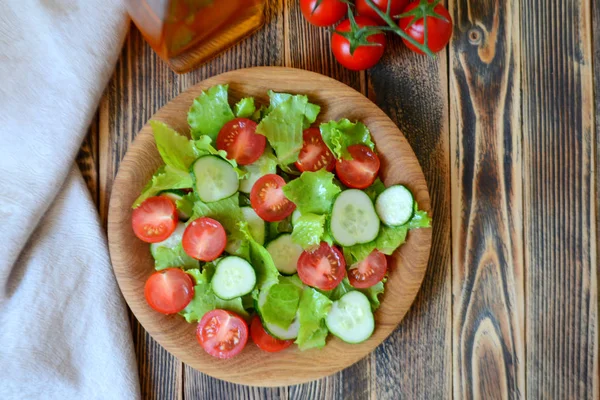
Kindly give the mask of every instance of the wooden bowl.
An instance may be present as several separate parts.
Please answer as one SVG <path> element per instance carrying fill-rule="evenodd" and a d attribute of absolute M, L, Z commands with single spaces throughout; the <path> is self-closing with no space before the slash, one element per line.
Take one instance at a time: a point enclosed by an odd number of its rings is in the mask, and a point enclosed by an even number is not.
<path fill-rule="evenodd" d="M 421 229 L 410 231 L 406 242 L 390 259 L 389 277 L 380 307 L 375 314 L 376 328 L 371 338 L 360 344 L 347 344 L 331 335 L 325 348 L 302 351 L 293 346 L 279 353 L 265 353 L 250 341 L 241 354 L 229 360 L 220 360 L 207 355 L 197 342 L 195 335 L 196 325 L 187 323 L 180 315 L 165 316 L 152 310 L 146 303 L 143 290 L 146 279 L 154 272 L 154 264 L 148 246 L 134 236 L 131 226 L 131 205 L 162 161 L 156 148 L 150 126 L 146 124 L 137 136 L 121 163 L 112 191 L 108 221 L 108 235 L 111 259 L 118 283 L 129 306 L 144 328 L 166 349 L 187 364 L 211 376 L 235 383 L 260 386 L 276 386 L 297 384 L 324 377 L 344 369 L 366 356 L 395 330 L 411 305 L 421 285 L 427 265 L 431 243 L 431 229 Z M 411 189 L 421 209 L 430 211 L 430 201 L 425 179 L 416 157 L 404 136 L 383 111 L 357 91 L 333 79 L 304 70 L 276 67 L 262 67 L 232 71 L 210 78 L 189 89 L 159 110 L 151 119 L 163 121 L 182 133 L 189 132 L 186 116 L 193 99 L 205 89 L 217 84 L 229 84 L 230 104 L 246 96 L 254 96 L 258 104 L 268 104 L 267 90 L 307 95 L 310 101 L 322 106 L 318 122 L 347 118 L 364 122 L 372 133 L 381 162 L 381 176 L 386 186 L 402 183 Z"/>

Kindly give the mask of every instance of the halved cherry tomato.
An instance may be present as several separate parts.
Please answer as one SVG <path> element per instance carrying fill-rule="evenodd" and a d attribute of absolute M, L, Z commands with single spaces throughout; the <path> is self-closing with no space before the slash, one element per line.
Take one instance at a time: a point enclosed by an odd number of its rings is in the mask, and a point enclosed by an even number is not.
<path fill-rule="evenodd" d="M 364 39 L 368 42 L 373 44 L 367 45 L 360 45 L 351 53 L 351 44 L 348 39 L 336 32 L 349 32 L 352 30 L 350 20 L 346 19 L 337 26 L 335 31 L 331 37 L 331 46 L 333 54 L 338 62 L 348 69 L 357 71 L 367 69 L 373 67 L 380 60 L 384 53 L 386 41 L 385 34 L 381 33 L 370 34 Z M 377 26 L 377 23 L 366 17 L 358 15 L 355 20 L 359 28 L 371 26 Z"/>
<path fill-rule="evenodd" d="M 228 158 L 236 160 L 239 165 L 248 165 L 258 160 L 265 150 L 266 142 L 266 137 L 256 133 L 257 124 L 252 120 L 244 118 L 237 118 L 226 123 L 221 129 L 217 137 L 216 145 L 218 150 L 226 150 Z"/>
<path fill-rule="evenodd" d="M 347 149 L 353 159 L 349 160 L 341 159 L 336 160 L 336 171 L 339 178 L 346 186 L 358 189 L 364 189 L 371 185 L 377 177 L 380 166 L 380 161 L 376 153 L 368 147 L 361 144 L 349 146 Z"/>
<path fill-rule="evenodd" d="M 227 240 L 225 231 L 222 225 L 217 221 L 207 217 L 203 217 L 192 221 L 186 228 L 183 234 L 182 241 L 183 250 L 190 256 L 201 261 L 211 261 L 219 257 L 225 248 Z"/>
<path fill-rule="evenodd" d="M 293 342 L 293 340 L 282 340 L 275 338 L 266 332 L 259 317 L 258 316 L 254 316 L 251 322 L 250 329 L 250 334 L 252 339 L 257 346 L 262 350 L 268 352 L 278 352 L 283 350 L 290 346 Z"/>
<path fill-rule="evenodd" d="M 139 206 L 133 210 L 132 217 L 132 225 L 135 235 L 144 242 L 153 243 L 161 242 L 167 238 L 172 234 L 176 227 L 178 219 L 176 207 L 172 200 L 165 196 L 155 196 L 147 199 Z"/>
<path fill-rule="evenodd" d="M 173 314 L 182 311 L 190 302 L 194 296 L 194 290 L 192 278 L 188 274 L 177 268 L 169 268 L 153 273 L 148 279 L 145 285 L 144 292 L 147 303 L 156 311 L 166 314 Z"/>
<path fill-rule="evenodd" d="M 205 351 L 210 355 L 218 358 L 225 359 L 233 357 L 241 352 L 247 343 L 248 335 L 248 327 L 245 321 L 235 313 L 220 309 L 216 309 L 206 313 L 200 321 L 197 327 L 196 336 L 198 341 Z"/>
<path fill-rule="evenodd" d="M 323 140 L 319 128 L 309 128 L 303 132 L 303 146 L 299 154 L 298 160 L 295 164 L 298 169 L 303 172 L 308 171 L 317 171 L 324 168 L 328 171 L 332 171 L 335 166 L 335 158 Z"/>
<path fill-rule="evenodd" d="M 400 15 L 410 0 L 372 0 L 376 7 L 384 13 L 386 13 L 389 1 L 391 2 L 390 9 L 390 16 L 394 17 Z M 387 25 L 387 23 L 367 4 L 366 0 L 356 0 L 355 4 L 357 13 L 360 15 L 370 18 L 381 25 Z"/>
<path fill-rule="evenodd" d="M 284 179 L 276 174 L 268 174 L 257 180 L 251 190 L 250 196 L 250 200 L 253 210 L 264 220 L 270 222 L 275 222 L 280 221 L 291 215 L 297 206 L 284 196 L 282 188 L 285 184 Z"/>
<path fill-rule="evenodd" d="M 356 288 L 367 288 L 372 286 L 381 281 L 384 277 L 387 270 L 387 259 L 385 255 L 378 250 L 374 250 L 367 258 L 351 266 L 347 272 L 349 281 L 352 286 Z"/>
<path fill-rule="evenodd" d="M 424 19 L 427 18 L 427 33 L 428 47 L 433 53 L 441 51 L 448 43 L 452 35 L 453 30 L 452 19 L 448 11 L 443 4 L 437 4 L 435 7 L 431 4 L 434 13 L 441 15 L 444 19 L 437 18 L 433 16 L 428 16 L 419 18 L 412 22 L 415 17 L 411 16 L 405 17 L 400 19 L 399 24 L 400 28 L 406 32 L 410 36 L 419 43 L 424 44 L 425 29 L 424 28 Z M 409 12 L 422 5 L 420 0 L 412 1 L 404 10 L 403 13 Z M 402 40 L 408 48 L 417 53 L 422 54 L 424 53 L 403 38 Z"/>
<path fill-rule="evenodd" d="M 302 282 L 310 286 L 323 290 L 329 290 L 333 289 L 343 280 L 346 270 L 346 262 L 341 252 L 335 247 L 330 246 L 325 242 L 321 242 L 320 246 L 316 249 L 312 251 L 304 251 L 299 258 L 297 264 L 298 275 Z"/>
<path fill-rule="evenodd" d="M 346 15 L 348 5 L 339 0 L 300 0 L 300 4 L 301 10 L 306 20 L 310 23 L 314 25 L 323 27 L 333 25 Z M 316 4 L 320 1 L 319 5 Z"/>

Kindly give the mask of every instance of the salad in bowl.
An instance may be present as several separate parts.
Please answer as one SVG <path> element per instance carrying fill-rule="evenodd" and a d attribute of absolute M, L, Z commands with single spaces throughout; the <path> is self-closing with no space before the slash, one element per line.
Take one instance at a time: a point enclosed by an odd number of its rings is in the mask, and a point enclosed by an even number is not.
<path fill-rule="evenodd" d="M 321 108 L 303 95 L 269 92 L 269 104 L 257 105 L 252 97 L 242 98 L 233 108 L 228 102 L 228 85 L 216 85 L 203 92 L 192 102 L 188 115 L 190 138 L 159 121 L 150 121 L 156 145 L 164 164 L 156 172 L 133 204 L 132 227 L 136 237 L 149 244 L 156 270 L 147 280 L 144 289 L 146 301 L 157 312 L 180 315 L 189 323 L 197 324 L 196 339 L 207 353 L 218 358 L 230 358 L 242 352 L 249 339 L 266 352 L 282 351 L 293 344 L 304 350 L 325 347 L 329 333 L 348 343 L 361 343 L 371 336 L 375 328 L 374 314 L 379 306 L 388 274 L 388 257 L 404 243 L 410 230 L 430 226 L 430 218 L 419 206 L 410 190 L 402 185 L 385 186 L 379 178 L 380 161 L 368 127 L 359 121 L 344 119 L 315 124 Z"/>

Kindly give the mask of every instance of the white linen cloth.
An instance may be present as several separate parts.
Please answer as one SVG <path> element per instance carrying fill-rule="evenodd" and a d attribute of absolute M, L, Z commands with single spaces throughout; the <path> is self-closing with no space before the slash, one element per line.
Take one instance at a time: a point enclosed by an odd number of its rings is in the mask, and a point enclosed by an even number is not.
<path fill-rule="evenodd" d="M 89 194 L 74 160 L 116 62 L 129 23 L 122 0 L 2 0 L 0 7 L 0 399 L 132 399 L 140 397 L 137 370 L 125 305 L 115 280 L 109 260 L 106 241 Z"/>

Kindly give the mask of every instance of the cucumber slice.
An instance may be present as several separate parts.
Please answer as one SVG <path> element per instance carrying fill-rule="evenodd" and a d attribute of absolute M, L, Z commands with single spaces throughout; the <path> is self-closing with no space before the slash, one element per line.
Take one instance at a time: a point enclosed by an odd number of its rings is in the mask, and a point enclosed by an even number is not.
<path fill-rule="evenodd" d="M 409 222 L 413 215 L 414 211 L 414 199 L 412 194 L 404 185 L 394 185 L 384 190 L 377 198 L 375 204 L 376 212 L 383 223 L 389 226 L 398 226 Z"/>
<path fill-rule="evenodd" d="M 239 187 L 239 183 L 238 174 L 230 163 L 217 156 L 208 155 L 200 158 L 192 165 L 192 172 L 195 179 L 195 189 L 201 201 L 206 202 L 214 202 L 231 196 L 237 192 Z"/>
<path fill-rule="evenodd" d="M 186 193 L 180 190 L 174 189 L 172 190 L 167 190 L 160 193 L 160 194 L 165 196 L 169 198 L 173 201 L 173 203 L 177 205 L 177 201 L 181 200 Z M 177 209 L 178 219 L 182 221 L 186 221 L 189 220 L 190 216 L 191 215 L 189 215 L 178 208 Z"/>
<path fill-rule="evenodd" d="M 358 291 L 351 291 L 342 296 L 340 299 L 334 302 L 326 318 L 326 324 L 330 332 L 344 341 L 348 343 L 359 343 L 368 339 L 372 334 L 374 330 L 374 318 L 368 298 L 362 293 Z"/>
<path fill-rule="evenodd" d="M 297 271 L 297 261 L 304 249 L 299 245 L 292 241 L 291 234 L 283 234 L 267 244 L 266 249 L 271 256 L 279 272 L 286 275 L 294 275 Z"/>
<path fill-rule="evenodd" d="M 265 329 L 270 335 L 278 339 L 283 340 L 291 340 L 297 338 L 299 330 L 300 325 L 297 314 L 287 330 L 284 329 L 276 325 L 267 323 L 263 319 L 261 313 L 262 306 L 265 304 L 269 288 L 266 288 L 261 291 L 256 305 L 256 309 L 261 319 L 262 324 Z"/>
<path fill-rule="evenodd" d="M 301 214 L 299 210 L 297 208 L 292 214 L 291 219 L 292 225 L 295 225 L 298 220 L 301 216 Z"/>
<path fill-rule="evenodd" d="M 176 228 L 170 236 L 166 239 L 160 242 L 150 244 L 150 250 L 153 257 L 156 257 L 155 253 L 157 248 L 162 247 L 172 249 L 182 242 L 182 237 L 185 230 L 186 226 L 183 222 L 179 222 Z"/>
<path fill-rule="evenodd" d="M 272 150 L 267 146 L 262 156 L 254 163 L 240 167 L 243 171 L 247 172 L 247 176 L 240 181 L 239 191 L 246 193 L 250 193 L 253 186 L 256 182 L 259 179 L 263 176 L 269 174 L 275 174 L 277 171 L 277 165 L 272 158 L 273 157 Z"/>
<path fill-rule="evenodd" d="M 250 233 L 256 242 L 263 245 L 265 241 L 266 231 L 265 221 L 260 218 L 253 209 L 252 207 L 241 207 L 242 212 L 246 221 L 248 222 L 248 226 Z"/>
<path fill-rule="evenodd" d="M 214 274 L 211 281 L 212 288 L 215 295 L 224 300 L 228 300 L 251 293 L 256 283 L 256 276 L 253 267 L 245 260 L 239 257 L 233 256 L 229 256 L 224 258 L 218 263 Z"/>
<path fill-rule="evenodd" d="M 380 221 L 376 213 L 372 202 L 368 195 L 360 190 L 354 189 L 350 189 L 342 192 L 336 199 L 333 206 L 330 226 L 333 237 L 341 246 L 351 246 L 355 244 L 366 243 L 375 239 L 379 233 Z"/>

